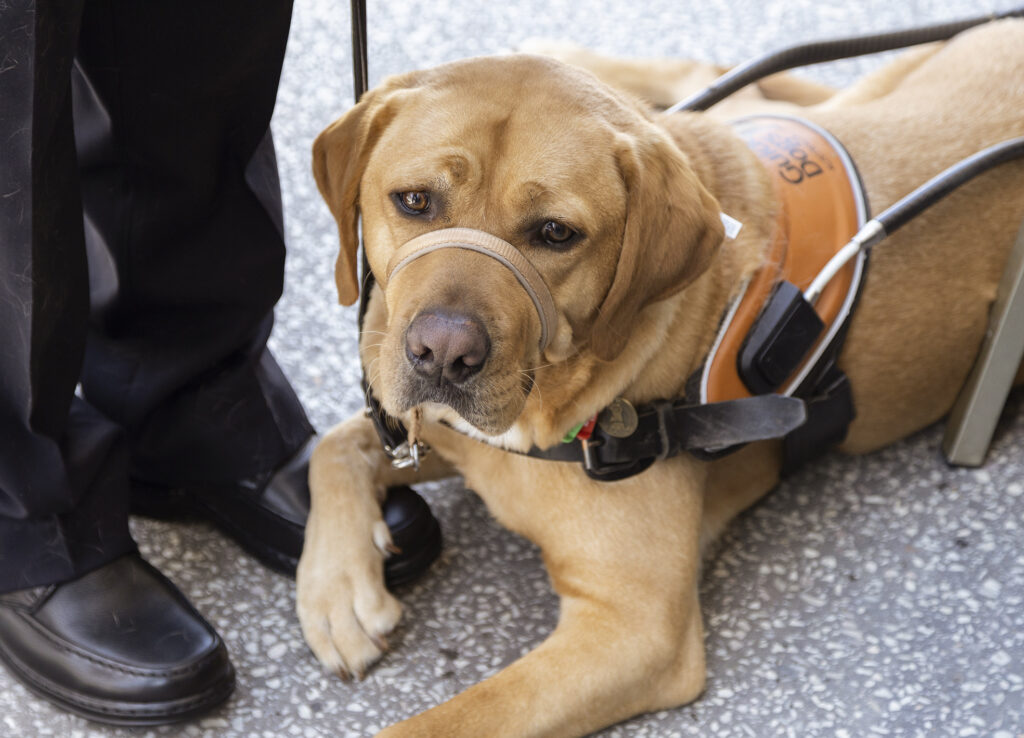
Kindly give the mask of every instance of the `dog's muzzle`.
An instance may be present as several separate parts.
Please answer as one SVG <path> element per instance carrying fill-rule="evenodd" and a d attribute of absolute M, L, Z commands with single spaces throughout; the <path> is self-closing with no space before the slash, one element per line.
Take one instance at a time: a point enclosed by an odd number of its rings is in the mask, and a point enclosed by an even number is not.
<path fill-rule="evenodd" d="M 550 343 L 553 331 L 557 325 L 557 314 L 552 296 L 541 275 L 525 256 L 513 245 L 487 232 L 468 228 L 449 228 L 430 232 L 412 239 L 399 248 L 388 263 L 383 287 L 390 282 L 396 273 L 415 260 L 429 253 L 446 248 L 458 248 L 477 252 L 493 258 L 511 271 L 533 302 L 540 322 L 540 352 L 544 351 Z"/>

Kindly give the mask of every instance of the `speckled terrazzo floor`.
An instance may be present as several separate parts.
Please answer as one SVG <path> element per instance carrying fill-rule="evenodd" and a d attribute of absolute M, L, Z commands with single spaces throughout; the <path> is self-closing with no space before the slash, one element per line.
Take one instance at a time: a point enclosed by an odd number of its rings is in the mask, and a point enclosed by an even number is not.
<path fill-rule="evenodd" d="M 1024 400 L 1018 394 L 1009 406 L 986 466 L 979 470 L 948 468 L 938 453 L 942 428 L 934 428 L 865 459 L 830 456 L 794 477 L 732 526 L 708 563 L 702 587 L 710 676 L 707 694 L 692 706 L 641 717 L 607 730 L 602 736 L 983 736 L 1019 738 L 1024 730 Z M 209 527 L 136 520 L 133 529 L 146 556 L 173 579 L 223 634 L 238 670 L 238 691 L 224 707 L 195 724 L 135 731 L 108 729 L 64 714 L 32 696 L 0 669 L 0 736 L 362 736 L 453 695 L 537 645 L 556 622 L 557 605 L 534 547 L 493 524 L 479 500 L 451 482 L 425 490 L 446 532 L 446 551 L 423 581 L 398 593 L 408 610 L 390 654 L 362 683 L 343 683 L 322 673 L 303 643 L 295 615 L 292 582 L 261 567 Z M 900 27 L 1019 5 L 1008 0 L 962 0 L 842 3 L 819 0 L 709 0 L 693 4 L 659 0 L 637 3 L 549 0 L 494 4 L 462 2 L 370 3 L 371 78 L 469 55 L 502 51 L 531 36 L 566 38 L 605 52 L 629 55 L 689 55 L 728 63 L 802 40 Z M 351 101 L 347 4 L 336 0 L 299 0 L 274 126 L 285 192 L 290 248 L 287 283 L 272 344 L 319 428 L 326 428 L 360 406 L 352 311 L 336 306 L 331 279 L 336 232 L 307 171 L 313 136 Z M 815 70 L 813 76 L 840 85 L 878 62 L 857 60 Z"/>

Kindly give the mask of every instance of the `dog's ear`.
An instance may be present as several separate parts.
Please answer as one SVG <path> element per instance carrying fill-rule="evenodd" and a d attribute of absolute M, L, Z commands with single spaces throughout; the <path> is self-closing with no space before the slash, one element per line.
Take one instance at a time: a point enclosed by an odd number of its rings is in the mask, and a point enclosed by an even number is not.
<path fill-rule="evenodd" d="M 596 355 L 605 360 L 613 360 L 625 347 L 638 313 L 646 306 L 675 294 L 705 271 L 724 236 L 718 203 L 702 184 L 686 157 L 664 132 L 651 126 L 643 135 L 620 139 L 617 157 L 627 192 L 627 209 L 622 246 L 613 282 L 601 305 L 592 331 L 591 346 Z"/>
<path fill-rule="evenodd" d="M 338 224 L 340 250 L 335 269 L 335 276 L 340 304 L 351 305 L 358 297 L 358 230 L 360 182 L 369 157 L 380 136 L 394 117 L 398 104 L 395 91 L 409 88 L 414 84 L 412 75 L 403 75 L 390 78 L 381 86 L 365 94 L 359 102 L 340 118 L 327 127 L 315 140 L 313 146 L 313 173 L 319 190 Z"/>

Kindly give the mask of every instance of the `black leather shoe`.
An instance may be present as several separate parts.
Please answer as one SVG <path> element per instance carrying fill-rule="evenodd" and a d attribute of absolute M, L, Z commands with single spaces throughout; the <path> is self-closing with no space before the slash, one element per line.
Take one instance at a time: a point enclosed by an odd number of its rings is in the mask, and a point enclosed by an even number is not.
<path fill-rule="evenodd" d="M 397 586 L 412 582 L 420 576 L 440 554 L 442 547 L 441 528 L 425 500 L 407 485 L 388 488 L 382 512 L 392 537 L 392 542 L 399 551 L 385 560 L 385 580 L 388 585 Z"/>
<path fill-rule="evenodd" d="M 0 658 L 15 676 L 32 691 L 67 710 L 99 722 L 130 726 L 156 725 L 190 719 L 224 701 L 234 689 L 234 671 L 221 638 L 170 581 L 133 552 L 69 582 L 0 595 Z"/>
<path fill-rule="evenodd" d="M 230 485 L 213 485 L 184 488 L 169 488 L 133 481 L 132 512 L 164 519 L 196 516 L 210 520 L 268 567 L 289 576 L 294 576 L 304 539 L 304 529 L 310 506 L 308 479 L 309 460 L 317 441 L 313 436 L 296 454 L 275 471 Z M 383 507 L 383 516 L 400 551 L 385 562 L 385 579 L 391 586 L 410 582 L 420 576 L 439 555 L 442 543 L 440 527 L 426 502 L 409 487 L 389 488 Z"/>

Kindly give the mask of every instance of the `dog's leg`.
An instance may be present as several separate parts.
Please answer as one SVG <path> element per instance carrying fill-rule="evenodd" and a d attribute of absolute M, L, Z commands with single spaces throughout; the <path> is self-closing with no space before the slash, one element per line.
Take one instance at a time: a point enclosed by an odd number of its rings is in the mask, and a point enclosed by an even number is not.
<path fill-rule="evenodd" d="M 790 103 L 803 107 L 820 104 L 830 99 L 837 92 L 834 88 L 786 73 L 779 73 L 761 79 L 754 85 L 760 94 L 767 100 Z"/>
<path fill-rule="evenodd" d="M 728 71 L 729 67 L 686 59 L 656 58 L 626 58 L 605 56 L 568 42 L 539 39 L 528 39 L 519 47 L 523 52 L 546 56 L 585 69 L 610 86 L 641 98 L 656 108 L 664 109 L 705 88 Z M 747 102 L 757 99 L 786 103 L 801 107 L 817 104 L 829 99 L 836 91 L 827 86 L 787 74 L 781 73 L 763 79 L 738 94 Z"/>
<path fill-rule="evenodd" d="M 837 93 L 827 102 L 826 107 L 830 109 L 840 108 L 866 103 L 891 94 L 906 78 L 943 48 L 943 43 L 935 43 L 916 47 L 902 54 L 888 64 L 864 76 L 851 86 Z"/>
<path fill-rule="evenodd" d="M 698 548 L 704 470 L 699 462 L 679 457 L 662 463 L 637 478 L 612 484 L 592 483 L 576 466 L 514 458 L 496 459 L 492 453 L 478 468 L 493 470 L 489 487 L 467 469 L 467 485 L 477 487 L 497 519 L 538 542 L 561 603 L 560 622 L 551 636 L 531 653 L 446 703 L 381 732 L 385 738 L 419 738 L 579 736 L 645 711 L 674 707 L 697 698 L 705 682 L 702 624 L 697 600 Z M 503 480 L 495 491 L 493 479 Z"/>
<path fill-rule="evenodd" d="M 587 70 L 606 84 L 640 98 L 657 108 L 666 108 L 709 84 L 726 71 L 725 67 L 687 59 L 631 59 L 605 56 L 570 42 L 541 39 L 528 39 L 519 46 L 521 51 L 553 58 L 568 64 Z"/>
<path fill-rule="evenodd" d="M 750 444 L 722 459 L 712 462 L 709 466 L 704 505 L 702 533 L 702 552 L 717 538 L 732 519 L 757 501 L 779 483 L 782 454 L 782 444 L 776 440 Z"/>
<path fill-rule="evenodd" d="M 420 472 L 394 470 L 384 452 L 370 420 L 361 413 L 331 430 L 316 447 L 310 465 L 311 512 L 305 535 L 304 549 L 297 570 L 297 609 L 305 639 L 324 666 L 342 676 L 361 675 L 386 649 L 385 637 L 397 624 L 401 614 L 401 604 L 384 588 L 383 563 L 392 544 L 388 528 L 382 518 L 381 503 L 387 486 L 447 477 L 454 473 L 436 453 L 426 458 Z"/>

